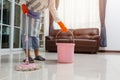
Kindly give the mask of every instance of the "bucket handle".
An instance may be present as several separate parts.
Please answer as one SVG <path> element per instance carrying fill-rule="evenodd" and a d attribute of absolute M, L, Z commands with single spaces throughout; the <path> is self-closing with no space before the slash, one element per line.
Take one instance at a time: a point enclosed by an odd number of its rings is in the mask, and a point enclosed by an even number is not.
<path fill-rule="evenodd" d="M 74 39 L 74 35 L 73 35 L 72 31 L 68 30 L 67 32 L 62 32 L 65 33 L 70 32 L 72 37 L 73 43 L 75 43 Z M 61 31 L 57 31 L 59 32 L 57 33 L 55 38 L 57 43 L 57 39 L 58 35 L 63 31 L 59 30 Z"/>

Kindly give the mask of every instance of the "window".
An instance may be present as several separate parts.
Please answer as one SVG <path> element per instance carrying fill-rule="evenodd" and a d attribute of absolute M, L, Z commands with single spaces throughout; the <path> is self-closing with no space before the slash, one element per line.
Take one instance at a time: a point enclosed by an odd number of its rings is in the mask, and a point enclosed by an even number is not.
<path fill-rule="evenodd" d="M 1 29 L 0 32 L 1 36 L 0 37 L 1 38 L 0 43 L 0 48 L 9 48 L 9 44 L 10 34 L 10 5 L 11 5 L 9 1 L 7 0 L 1 0 L 0 5 L 0 25 L 1 23 L 0 28 Z"/>
<path fill-rule="evenodd" d="M 0 0 L 0 48 L 5 49 L 10 49 L 10 43 L 12 42 L 11 39 L 11 35 L 13 35 L 14 39 L 13 37 L 14 41 L 13 39 L 13 48 L 21 48 L 21 40 L 20 40 L 21 38 L 20 33 L 21 29 L 20 25 L 21 23 L 20 19 L 21 21 L 21 13 L 20 4 L 17 2 L 20 0 L 15 0 L 15 2 L 16 3 L 12 2 L 12 0 Z M 14 17 L 11 19 L 12 14 L 10 13 L 13 12 L 14 12 Z M 13 11 L 12 9 L 14 8 L 12 8 L 14 5 L 16 6 L 15 7 Z M 11 23 L 14 23 L 14 25 L 12 26 L 11 27 Z M 10 34 L 12 33 L 10 32 L 14 31 L 14 34 Z M 13 26 L 14 28 L 13 29 L 15 30 L 12 30 L 12 29 Z M 12 21 L 13 19 L 14 21 L 14 22 Z"/>

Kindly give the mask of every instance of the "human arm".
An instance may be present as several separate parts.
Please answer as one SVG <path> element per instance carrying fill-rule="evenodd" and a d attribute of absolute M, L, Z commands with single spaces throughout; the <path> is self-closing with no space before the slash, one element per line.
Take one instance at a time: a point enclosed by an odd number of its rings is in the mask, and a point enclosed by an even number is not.
<path fill-rule="evenodd" d="M 59 26 L 61 28 L 62 32 L 67 32 L 68 30 L 64 23 L 59 19 L 55 6 L 55 0 L 50 0 L 49 6 L 49 10 L 52 15 L 52 16 L 54 20 Z"/>

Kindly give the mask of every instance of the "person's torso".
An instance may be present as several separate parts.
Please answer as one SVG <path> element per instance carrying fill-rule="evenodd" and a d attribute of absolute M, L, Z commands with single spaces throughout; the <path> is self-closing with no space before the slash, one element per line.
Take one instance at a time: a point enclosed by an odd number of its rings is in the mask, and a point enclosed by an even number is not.
<path fill-rule="evenodd" d="M 48 7 L 49 3 L 49 0 L 27 0 L 26 4 L 28 8 L 29 9 L 35 12 L 40 12 Z"/>
<path fill-rule="evenodd" d="M 23 20 L 24 18 L 23 24 L 22 36 L 23 35 L 27 34 L 24 32 L 26 32 L 25 29 L 26 24 L 27 24 L 28 24 L 28 28 L 29 26 L 28 31 L 28 35 L 31 36 L 39 36 L 40 28 L 40 18 L 38 19 L 36 19 L 28 17 L 28 23 L 27 23 L 26 23 L 26 19 L 25 18 L 26 18 L 24 14 Z M 31 14 L 31 11 L 33 15 L 34 14 L 38 13 L 39 18 L 40 16 L 41 11 L 42 11 L 47 8 L 48 8 L 49 5 L 49 1 L 51 0 L 26 0 L 26 4 Z"/>

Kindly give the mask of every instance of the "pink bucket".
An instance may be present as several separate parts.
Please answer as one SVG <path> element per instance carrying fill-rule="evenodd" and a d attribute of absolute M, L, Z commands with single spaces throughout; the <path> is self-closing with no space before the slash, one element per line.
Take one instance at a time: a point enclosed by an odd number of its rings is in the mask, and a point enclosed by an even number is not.
<path fill-rule="evenodd" d="M 73 43 L 60 43 L 56 43 L 57 47 L 57 53 L 58 57 L 57 55 L 58 59 L 58 62 L 61 63 L 72 63 L 74 60 L 74 45 L 75 47 L 74 39 L 73 39 Z M 59 34 L 61 33 L 61 31 L 59 31 L 56 36 L 56 40 L 58 35 Z M 69 29 L 68 32 L 70 32 L 72 36 L 72 38 L 73 38 L 73 34 Z M 57 40 L 55 41 L 57 42 Z"/>
<path fill-rule="evenodd" d="M 73 43 L 56 43 L 57 47 L 57 48 L 58 62 L 63 63 L 72 63 L 74 60 L 74 48 L 75 44 Z"/>

